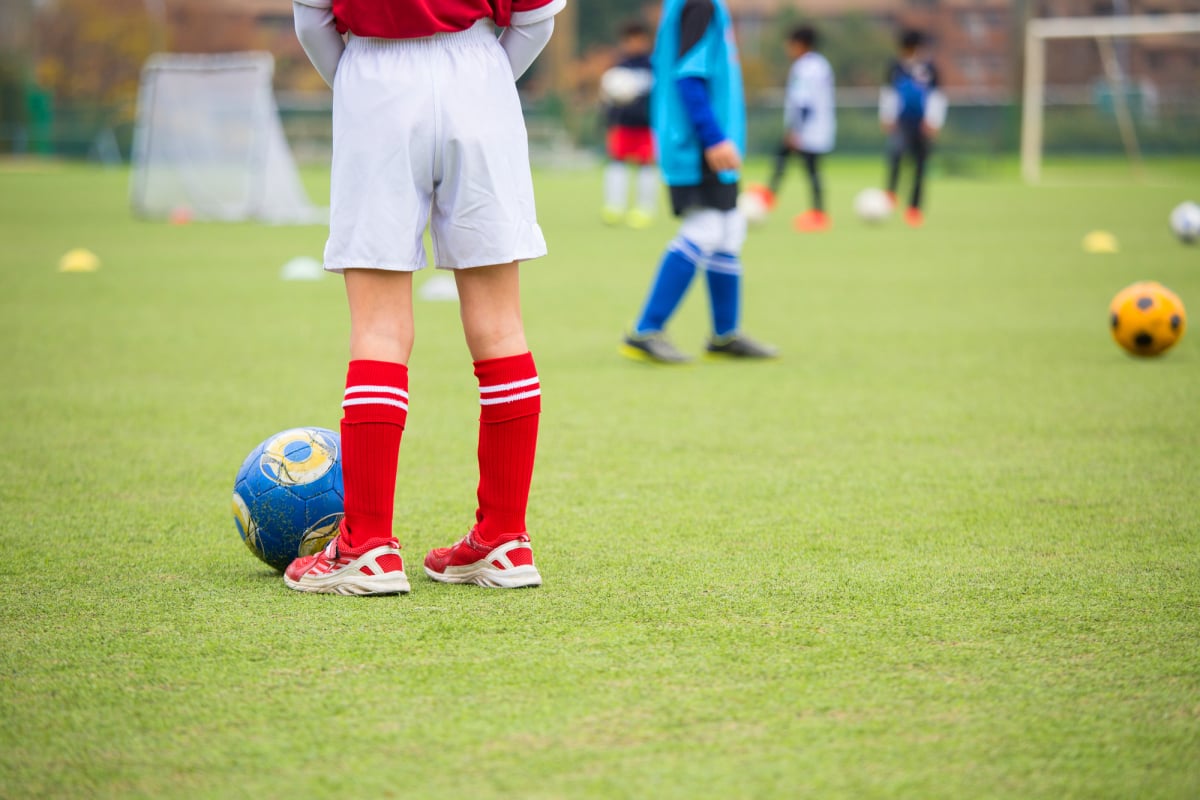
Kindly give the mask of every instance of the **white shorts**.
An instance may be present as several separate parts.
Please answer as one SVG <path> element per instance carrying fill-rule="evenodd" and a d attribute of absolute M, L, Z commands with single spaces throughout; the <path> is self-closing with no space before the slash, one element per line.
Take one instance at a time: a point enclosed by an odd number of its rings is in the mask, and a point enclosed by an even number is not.
<path fill-rule="evenodd" d="M 435 267 L 454 269 L 522 261 L 546 255 L 547 249 L 536 215 L 524 119 L 508 59 L 486 20 L 466 31 L 418 39 L 396 40 L 350 37 L 334 78 L 333 143 L 330 234 L 325 251 L 325 269 L 336 272 L 359 267 L 413 272 L 427 266 L 422 234 L 429 224 Z"/>

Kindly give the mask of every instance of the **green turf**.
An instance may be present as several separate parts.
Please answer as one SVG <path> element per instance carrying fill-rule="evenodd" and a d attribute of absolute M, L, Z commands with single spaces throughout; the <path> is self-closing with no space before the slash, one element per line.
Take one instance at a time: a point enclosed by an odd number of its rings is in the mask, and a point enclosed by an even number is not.
<path fill-rule="evenodd" d="M 1195 332 L 1159 361 L 1133 361 L 1107 335 L 1107 300 L 1140 278 L 1166 282 L 1200 313 L 1200 248 L 1183 248 L 1165 230 L 1169 208 L 1200 191 L 1200 163 L 1152 163 L 1146 183 L 1131 183 L 1121 165 L 1049 166 L 1050 186 L 1025 189 L 1008 166 L 989 168 L 986 181 L 935 177 L 926 229 L 864 228 L 848 212 L 852 192 L 878 179 L 875 162 L 830 162 L 833 232 L 801 238 L 787 224 L 806 194 L 793 178 L 776 219 L 753 232 L 746 249 L 746 328 L 784 351 L 780 362 L 657 369 L 618 358 L 618 337 L 636 312 L 671 222 L 637 233 L 598 225 L 599 173 L 539 175 L 539 207 L 553 255 L 524 272 L 527 323 L 546 393 L 530 521 L 545 587 L 509 593 L 432 584 L 418 569 L 423 551 L 461 536 L 473 513 L 475 387 L 453 304 L 421 304 L 397 510 L 414 590 L 407 598 L 360 599 L 292 594 L 237 541 L 228 498 L 242 457 L 266 435 L 302 423 L 337 427 L 348 319 L 339 282 L 281 283 L 277 270 L 292 255 L 319 255 L 324 231 L 242 225 L 167 226 L 131 220 L 124 171 L 0 169 L 0 442 L 0 797 L 113 797 L 1196 797 L 1200 792 L 1200 341 Z M 706 336 L 704 293 L 695 290 L 671 332 L 691 352 Z M 57 256 L 76 245 L 96 250 L 104 265 L 96 274 L 58 274 Z M 1086 256 L 1078 243 L 1094 227 L 1119 236 L 1119 255 Z"/>

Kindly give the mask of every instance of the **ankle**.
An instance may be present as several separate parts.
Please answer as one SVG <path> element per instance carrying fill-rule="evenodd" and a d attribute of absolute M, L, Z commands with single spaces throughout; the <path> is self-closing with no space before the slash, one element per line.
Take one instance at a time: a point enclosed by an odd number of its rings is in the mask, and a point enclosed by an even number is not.
<path fill-rule="evenodd" d="M 508 542 L 523 538 L 528 540 L 529 536 L 525 529 L 518 532 L 497 532 L 476 526 L 472 531 L 471 538 L 480 548 L 491 550 Z"/>
<path fill-rule="evenodd" d="M 392 537 L 385 537 L 379 536 L 371 538 L 350 540 L 343 534 L 338 537 L 338 543 L 339 549 L 345 552 L 356 553 L 361 554 L 379 547 L 388 546 L 398 546 L 398 542 Z"/>

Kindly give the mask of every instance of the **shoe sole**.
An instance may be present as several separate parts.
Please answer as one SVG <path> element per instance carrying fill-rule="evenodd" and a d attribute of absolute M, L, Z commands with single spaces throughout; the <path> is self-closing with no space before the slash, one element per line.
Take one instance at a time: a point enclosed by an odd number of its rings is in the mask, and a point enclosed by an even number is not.
<path fill-rule="evenodd" d="M 640 349 L 623 343 L 618 350 L 619 354 L 631 360 L 646 363 L 673 366 L 683 366 L 692 363 L 690 359 L 679 361 L 668 360 L 657 358 Z"/>
<path fill-rule="evenodd" d="M 706 352 L 704 355 L 704 360 L 717 362 L 722 361 L 742 360 L 755 361 L 763 361 L 776 360 L 780 358 L 780 354 L 762 355 L 748 355 L 713 352 Z"/>
<path fill-rule="evenodd" d="M 428 577 L 437 582 L 453 584 L 473 584 L 488 588 L 521 588 L 542 586 L 542 579 L 536 567 L 531 565 L 521 566 L 504 569 L 496 569 L 487 562 L 479 562 L 475 564 L 459 567 L 449 567 L 445 573 L 438 573 L 427 567 L 424 568 Z"/>
<path fill-rule="evenodd" d="M 285 575 L 284 582 L 290 589 L 311 593 L 336 594 L 347 596 L 372 596 L 406 594 L 410 592 L 410 585 L 405 573 L 369 576 L 361 573 L 349 575 L 338 573 L 332 573 L 320 578 L 310 578 L 306 576 L 299 581 L 295 581 Z"/>

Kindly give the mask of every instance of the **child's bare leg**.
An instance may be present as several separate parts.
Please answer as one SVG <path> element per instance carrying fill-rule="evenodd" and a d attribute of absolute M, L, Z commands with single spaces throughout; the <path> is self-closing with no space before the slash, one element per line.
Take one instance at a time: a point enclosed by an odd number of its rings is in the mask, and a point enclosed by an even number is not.
<path fill-rule="evenodd" d="M 412 273 L 354 268 L 345 272 L 345 282 L 351 317 L 350 356 L 341 424 L 345 497 L 345 537 L 352 548 L 372 539 L 393 537 L 393 510 L 399 446 L 406 421 L 408 402 L 408 380 L 407 365 L 413 345 Z"/>
<path fill-rule="evenodd" d="M 393 509 L 399 447 L 407 417 L 408 397 L 407 361 L 412 347 L 411 273 L 353 269 L 344 274 L 351 315 L 351 359 L 348 366 L 341 424 L 341 459 L 345 513 L 337 537 L 319 553 L 296 558 L 285 571 L 285 582 L 290 588 L 310 592 L 369 595 L 406 593 L 410 590 L 397 540 L 393 537 Z"/>
<path fill-rule="evenodd" d="M 363 359 L 407 364 L 412 351 L 414 335 L 412 307 L 412 273 L 364 269 L 346 270 L 344 277 L 351 318 L 350 356 L 352 360 Z"/>
<path fill-rule="evenodd" d="M 460 310 L 467 344 L 473 359 L 479 361 L 526 353 L 528 349 L 525 337 L 520 307 L 519 280 L 519 265 L 515 262 L 508 264 L 457 270 L 455 276 L 460 299 Z"/>
<path fill-rule="evenodd" d="M 520 309 L 518 264 L 514 263 L 456 271 L 465 335 L 479 382 L 481 408 L 478 453 L 480 474 L 475 539 L 488 547 L 526 532 L 525 516 L 535 455 L 540 405 L 540 385 L 534 362 L 526 343 Z"/>

